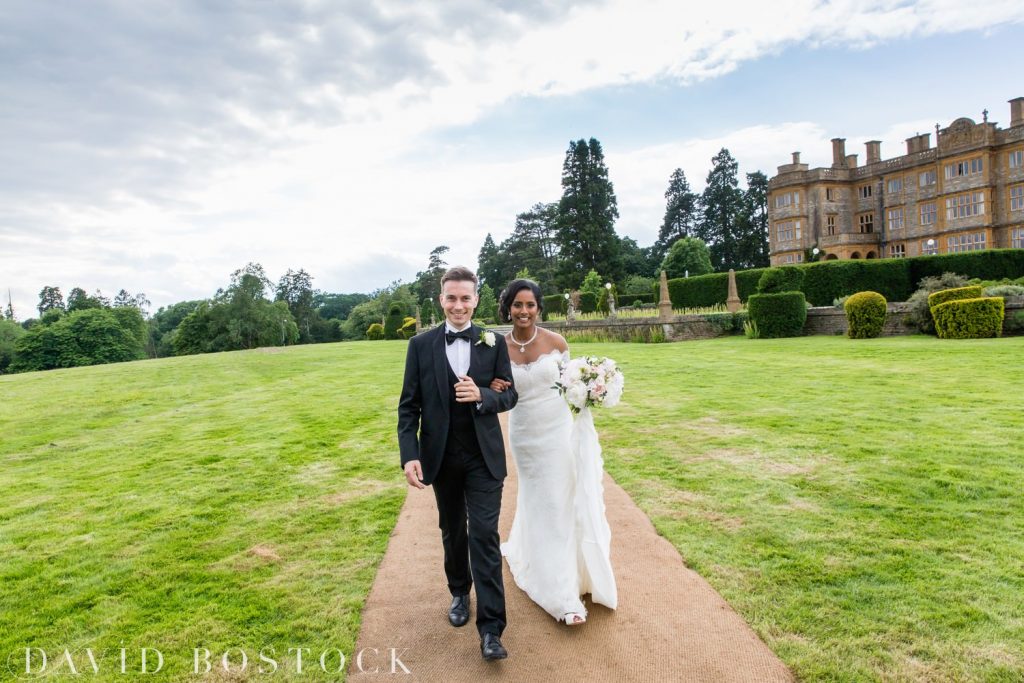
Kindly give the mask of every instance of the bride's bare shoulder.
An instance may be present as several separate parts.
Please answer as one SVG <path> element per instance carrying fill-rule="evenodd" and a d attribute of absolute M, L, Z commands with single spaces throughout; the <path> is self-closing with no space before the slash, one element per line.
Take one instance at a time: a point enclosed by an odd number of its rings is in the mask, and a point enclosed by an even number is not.
<path fill-rule="evenodd" d="M 564 352 L 568 351 L 568 345 L 563 336 L 556 332 L 542 328 L 544 330 L 546 345 L 550 349 Z"/>

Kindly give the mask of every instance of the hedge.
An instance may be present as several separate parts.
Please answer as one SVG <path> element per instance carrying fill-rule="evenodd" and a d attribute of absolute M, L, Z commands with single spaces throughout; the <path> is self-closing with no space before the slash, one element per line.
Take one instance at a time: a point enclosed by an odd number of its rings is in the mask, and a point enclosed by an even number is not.
<path fill-rule="evenodd" d="M 928 299 L 928 305 L 931 310 L 938 305 L 948 301 L 981 298 L 983 295 L 983 287 L 974 285 L 943 290 L 929 294 Z"/>
<path fill-rule="evenodd" d="M 801 291 L 804 275 L 804 270 L 796 266 L 789 265 L 778 267 L 769 268 L 764 271 L 759 279 L 757 287 L 758 293 L 771 293 L 791 291 Z"/>
<path fill-rule="evenodd" d="M 634 302 L 639 301 L 643 304 L 654 304 L 658 303 L 658 297 L 653 293 L 651 294 L 627 294 L 619 295 L 618 299 L 622 302 L 624 306 L 632 306 Z"/>
<path fill-rule="evenodd" d="M 907 264 L 908 259 L 881 259 L 879 260 L 852 260 L 819 262 L 804 266 L 805 276 L 802 290 L 813 306 L 829 306 L 836 299 L 862 291 L 874 291 L 882 295 L 887 301 L 906 301 L 913 292 L 915 283 L 911 281 Z"/>
<path fill-rule="evenodd" d="M 805 277 L 801 289 L 813 306 L 831 306 L 834 300 L 861 291 L 877 291 L 889 301 L 907 301 L 922 278 L 950 272 L 984 280 L 1014 279 L 1024 275 L 1024 249 L 990 249 L 972 252 L 894 259 L 825 261 L 797 266 L 803 270 Z M 670 296 L 674 308 L 711 306 L 725 303 L 728 293 L 728 273 L 714 273 L 696 277 L 668 280 Z M 738 295 L 743 302 L 757 291 L 757 283 L 765 269 L 753 269 L 736 272 Z"/>
<path fill-rule="evenodd" d="M 801 335 L 807 316 L 805 295 L 801 292 L 779 292 L 781 293 L 754 294 L 749 297 L 747 304 L 750 319 L 756 323 L 761 338 L 791 337 Z"/>
<path fill-rule="evenodd" d="M 597 309 L 597 300 L 595 295 L 591 292 L 580 292 L 580 313 L 594 313 Z"/>
<path fill-rule="evenodd" d="M 884 326 L 887 309 L 887 302 L 879 292 L 865 291 L 852 295 L 845 301 L 844 308 L 848 323 L 848 337 L 856 339 L 874 338 L 879 336 Z"/>
<path fill-rule="evenodd" d="M 932 310 L 939 338 L 960 339 L 996 337 L 1001 336 L 1005 313 L 1004 300 L 1000 297 L 980 297 L 981 298 L 951 300 L 937 305 Z"/>
<path fill-rule="evenodd" d="M 543 310 L 546 315 L 555 314 L 565 314 L 565 299 L 563 295 L 558 294 L 554 295 L 547 295 L 542 297 L 543 301 Z"/>
<path fill-rule="evenodd" d="M 954 272 L 968 277 L 989 280 L 1015 279 L 1024 275 L 1024 249 L 989 249 L 978 251 L 900 259 L 907 262 L 912 282 L 916 284 L 925 276 L 940 276 L 946 272 Z"/>
<path fill-rule="evenodd" d="M 725 303 L 728 296 L 728 273 L 714 273 L 693 277 L 668 280 L 669 294 L 673 308 L 686 308 L 707 307 Z M 742 301 L 746 301 L 750 295 L 757 293 L 757 286 L 762 273 L 767 269 L 759 268 L 736 272 L 738 295 Z"/>

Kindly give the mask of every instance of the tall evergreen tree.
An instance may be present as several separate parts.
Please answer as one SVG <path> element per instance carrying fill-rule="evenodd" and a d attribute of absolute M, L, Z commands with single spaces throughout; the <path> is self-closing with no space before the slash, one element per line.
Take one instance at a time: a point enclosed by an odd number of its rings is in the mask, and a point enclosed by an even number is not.
<path fill-rule="evenodd" d="M 594 269 L 615 280 L 620 279 L 622 274 L 619 239 L 613 224 L 618 217 L 617 202 L 599 141 L 592 137 L 588 142 L 582 139 L 571 142 L 563 163 L 562 182 L 563 193 L 558 206 L 557 239 L 560 255 L 558 278 L 561 288 L 577 287 L 587 272 Z"/>
<path fill-rule="evenodd" d="M 59 287 L 49 286 L 44 286 L 39 295 L 39 303 L 37 307 L 41 316 L 49 310 L 56 310 L 65 311 L 65 302 L 61 291 Z"/>
<path fill-rule="evenodd" d="M 769 253 L 767 202 L 768 198 L 768 178 L 763 172 L 756 171 L 747 175 L 747 189 L 743 194 L 741 210 L 738 219 L 738 258 L 736 268 L 754 268 L 770 266 Z"/>
<path fill-rule="evenodd" d="M 478 255 L 478 267 L 477 274 L 482 283 L 488 284 L 496 291 L 503 286 L 504 282 L 502 274 L 502 256 L 490 233 L 488 233 Z"/>
<path fill-rule="evenodd" d="M 739 241 L 736 233 L 738 216 L 742 206 L 743 193 L 738 187 L 738 163 L 725 147 L 712 160 L 713 166 L 707 177 L 707 184 L 701 198 L 701 204 L 703 208 L 703 219 L 695 236 L 703 241 L 709 246 L 712 264 L 716 271 L 739 267 Z"/>
<path fill-rule="evenodd" d="M 676 241 L 682 238 L 692 236 L 700 220 L 700 196 L 692 191 L 682 168 L 676 168 L 671 175 L 668 188 L 665 193 L 666 208 L 664 217 L 655 246 L 656 258 L 660 261 Z"/>
<path fill-rule="evenodd" d="M 529 270 L 544 291 L 555 291 L 559 251 L 557 236 L 558 205 L 554 203 L 536 203 L 528 210 L 518 214 L 512 234 L 497 246 L 489 233 L 486 238 L 478 256 L 478 272 L 483 284 L 489 284 L 497 293 L 524 268 Z"/>
<path fill-rule="evenodd" d="M 557 238 L 558 203 L 537 203 L 529 210 L 517 215 L 515 228 L 505 251 L 512 256 L 517 267 L 529 269 L 536 281 L 546 290 L 554 290 L 558 263 L 559 250 Z"/>
<path fill-rule="evenodd" d="M 412 286 L 413 292 L 416 296 L 414 302 L 426 298 L 437 300 L 441 292 L 440 280 L 446 271 L 447 263 L 443 257 L 450 249 L 445 245 L 439 245 L 429 253 L 427 269 L 416 274 L 416 278 Z"/>

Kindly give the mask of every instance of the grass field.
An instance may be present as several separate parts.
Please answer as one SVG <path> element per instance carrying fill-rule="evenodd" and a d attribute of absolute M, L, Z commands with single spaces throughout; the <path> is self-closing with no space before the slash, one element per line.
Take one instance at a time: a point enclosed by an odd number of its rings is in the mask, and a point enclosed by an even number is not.
<path fill-rule="evenodd" d="M 1022 392 L 1024 338 L 951 342 L 916 336 L 856 341 L 832 337 L 757 341 L 733 338 L 675 344 L 579 344 L 572 351 L 613 356 L 627 373 L 623 405 L 597 414 L 608 469 L 693 567 L 708 579 L 803 680 L 1021 680 L 1024 676 L 1024 503 L 1020 494 L 1024 473 Z M 202 356 L 0 377 L 0 664 L 26 644 L 46 649 L 52 660 L 64 648 L 129 649 L 129 667 L 138 668 L 138 647 L 158 647 L 164 654 L 166 680 L 181 678 L 191 667 L 192 648 L 246 648 L 252 668 L 258 649 L 271 645 L 283 672 L 294 666 L 288 647 L 352 650 L 362 605 L 405 492 L 397 465 L 394 427 L 404 342 L 352 343 Z M 296 679 L 316 680 L 317 665 Z M 128 680 L 122 676 L 92 676 L 90 680 Z"/>

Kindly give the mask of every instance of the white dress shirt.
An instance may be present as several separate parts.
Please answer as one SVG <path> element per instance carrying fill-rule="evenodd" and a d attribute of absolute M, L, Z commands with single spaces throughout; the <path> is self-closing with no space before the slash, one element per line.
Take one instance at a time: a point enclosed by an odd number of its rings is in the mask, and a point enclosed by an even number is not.
<path fill-rule="evenodd" d="M 456 376 L 461 377 L 467 374 L 469 370 L 471 358 L 471 343 L 467 340 L 458 339 L 451 344 L 446 344 L 446 353 L 449 364 Z M 466 324 L 463 328 L 459 329 L 454 328 L 449 321 L 445 321 L 446 332 L 459 332 L 469 328 L 472 324 L 471 322 Z"/>

